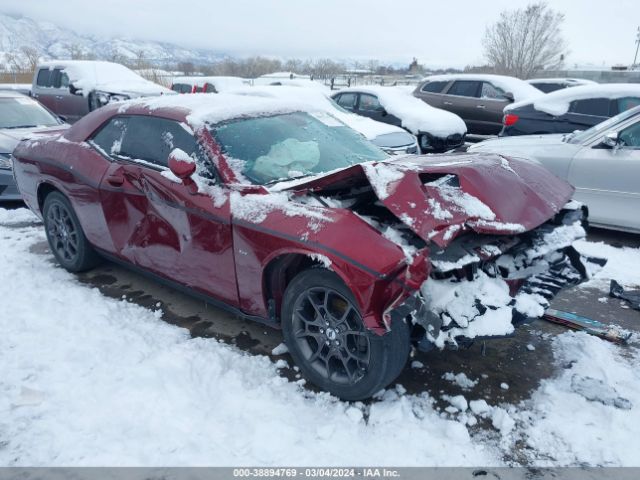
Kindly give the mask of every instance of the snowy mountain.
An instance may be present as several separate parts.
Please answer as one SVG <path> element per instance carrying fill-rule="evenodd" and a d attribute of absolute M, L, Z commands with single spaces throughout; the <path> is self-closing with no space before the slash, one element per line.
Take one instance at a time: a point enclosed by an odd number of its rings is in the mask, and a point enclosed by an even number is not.
<path fill-rule="evenodd" d="M 93 54 L 99 59 L 111 60 L 115 59 L 136 60 L 141 53 L 144 60 L 157 65 L 169 62 L 192 62 L 197 64 L 214 62 L 226 57 L 226 55 L 210 50 L 191 49 L 168 43 L 119 37 L 108 38 L 81 34 L 48 22 L 38 21 L 25 17 L 0 13 L 0 63 L 6 63 L 7 54 L 15 54 L 20 59 L 25 60 L 24 47 L 37 50 L 42 58 L 56 59 L 71 58 L 73 53 Z"/>

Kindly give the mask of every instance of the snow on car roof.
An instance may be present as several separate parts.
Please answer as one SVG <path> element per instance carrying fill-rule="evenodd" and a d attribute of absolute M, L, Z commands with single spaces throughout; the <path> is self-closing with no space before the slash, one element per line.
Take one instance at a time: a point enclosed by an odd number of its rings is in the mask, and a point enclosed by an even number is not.
<path fill-rule="evenodd" d="M 507 111 L 531 104 L 538 110 L 556 116 L 563 115 L 568 112 L 571 101 L 593 98 L 608 98 L 612 99 L 630 96 L 635 97 L 640 97 L 640 84 L 596 84 L 594 85 L 585 85 L 559 90 L 543 95 L 532 101 L 531 100 L 514 103 L 505 107 L 505 111 Z"/>
<path fill-rule="evenodd" d="M 565 83 L 579 85 L 588 85 L 597 84 L 597 82 L 590 80 L 578 78 L 556 77 L 558 78 L 534 78 L 525 80 L 528 83 Z"/>
<path fill-rule="evenodd" d="M 127 101 L 119 104 L 118 113 L 126 113 L 128 109 L 138 107 L 146 108 L 150 111 L 162 109 L 175 109 L 183 111 L 186 119 L 192 127 L 197 129 L 207 124 L 214 124 L 241 117 L 248 117 L 311 110 L 309 103 L 295 99 L 271 98 L 236 94 L 223 92 L 215 95 L 204 93 L 199 93 L 187 95 L 175 95 L 152 97 L 146 97 Z"/>
<path fill-rule="evenodd" d="M 143 78 L 128 68 L 120 64 L 103 61 L 69 60 L 56 60 L 39 63 L 38 68 L 52 68 L 61 67 L 67 73 L 70 82 L 83 91 L 83 95 L 88 95 L 91 90 L 102 90 L 112 93 L 121 93 L 129 91 L 145 94 L 174 93 L 168 89 Z"/>
<path fill-rule="evenodd" d="M 514 77 L 489 74 L 444 74 L 425 77 L 423 81 L 471 80 L 484 81 L 489 82 L 505 91 L 513 94 L 515 101 L 521 101 L 542 95 L 540 91 L 531 85 L 524 81 Z"/>
<path fill-rule="evenodd" d="M 213 85 L 217 92 L 227 91 L 231 89 L 241 87 L 246 84 L 249 80 L 240 77 L 226 76 L 182 76 L 173 78 L 173 84 L 184 83 L 202 88 L 207 83 Z"/>
<path fill-rule="evenodd" d="M 359 92 L 372 94 L 377 96 L 382 106 L 391 114 L 399 118 L 403 126 L 415 134 L 422 132 L 427 132 L 433 135 L 445 137 L 452 134 L 465 134 L 466 126 L 463 120 L 453 113 L 433 107 L 415 97 L 405 89 L 389 86 L 363 86 L 342 89 L 338 92 Z"/>
<path fill-rule="evenodd" d="M 303 103 L 309 104 L 310 108 L 326 111 L 350 127 L 364 135 L 367 139 L 371 140 L 382 135 L 394 133 L 408 133 L 403 129 L 396 126 L 383 123 L 349 112 L 341 108 L 326 95 L 322 92 L 314 89 L 308 89 L 285 85 L 281 86 L 275 86 L 257 85 L 257 86 L 235 89 L 229 92 L 242 95 L 246 95 L 261 96 L 267 98 L 276 98 L 294 100 Z"/>

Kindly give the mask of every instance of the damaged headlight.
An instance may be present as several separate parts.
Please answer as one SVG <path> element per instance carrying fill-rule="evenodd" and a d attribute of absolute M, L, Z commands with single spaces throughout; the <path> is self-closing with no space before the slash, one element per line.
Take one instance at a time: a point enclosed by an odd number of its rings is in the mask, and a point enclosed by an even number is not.
<path fill-rule="evenodd" d="M 12 170 L 12 166 L 11 155 L 10 153 L 0 153 L 0 169 L 5 170 Z"/>

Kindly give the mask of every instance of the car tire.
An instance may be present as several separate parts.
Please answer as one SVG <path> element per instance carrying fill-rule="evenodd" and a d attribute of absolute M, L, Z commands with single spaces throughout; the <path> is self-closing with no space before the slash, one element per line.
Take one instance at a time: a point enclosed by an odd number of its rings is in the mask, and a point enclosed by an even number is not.
<path fill-rule="evenodd" d="M 100 262 L 100 258 L 94 249 L 87 240 L 72 206 L 67 198 L 59 192 L 51 192 L 46 197 L 44 202 L 43 213 L 44 222 L 47 239 L 51 250 L 59 264 L 70 272 L 80 272 L 94 267 Z"/>
<path fill-rule="evenodd" d="M 326 269 L 312 268 L 297 275 L 288 285 L 283 298 L 281 312 L 283 335 L 289 351 L 305 378 L 318 387 L 344 400 L 353 401 L 366 399 L 385 387 L 396 378 L 406 363 L 410 347 L 409 326 L 395 328 L 383 335 L 376 334 L 365 327 L 353 294 L 336 274 Z"/>

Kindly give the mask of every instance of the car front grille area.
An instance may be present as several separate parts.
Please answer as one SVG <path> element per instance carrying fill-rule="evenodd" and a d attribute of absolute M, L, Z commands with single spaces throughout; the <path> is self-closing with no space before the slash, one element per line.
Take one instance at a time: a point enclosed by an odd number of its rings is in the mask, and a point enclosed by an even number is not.
<path fill-rule="evenodd" d="M 427 138 L 427 145 L 423 144 L 423 148 L 426 148 L 427 150 L 439 152 L 454 149 L 459 147 L 464 144 L 464 135 L 460 134 L 451 134 L 445 138 L 432 136 L 432 135 L 427 133 L 423 135 Z"/>

